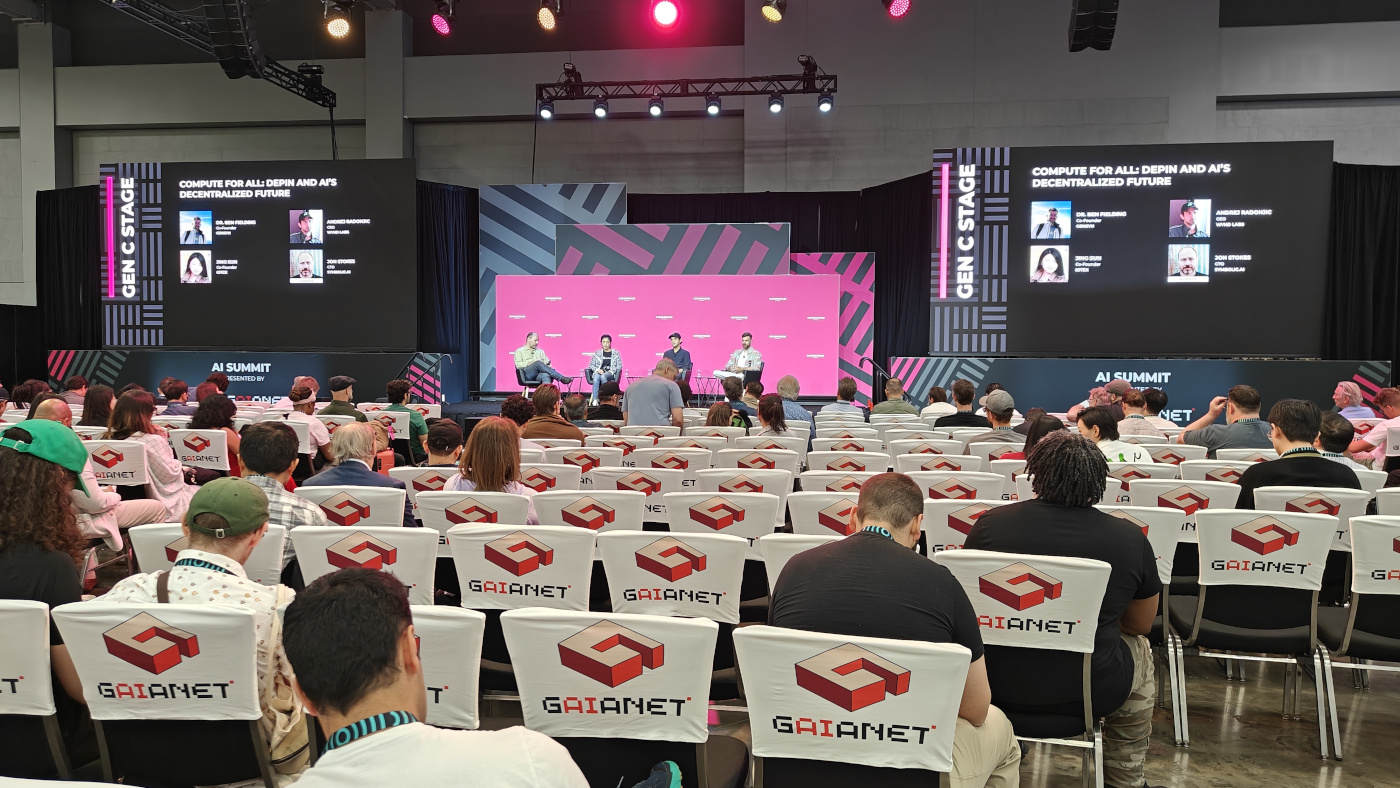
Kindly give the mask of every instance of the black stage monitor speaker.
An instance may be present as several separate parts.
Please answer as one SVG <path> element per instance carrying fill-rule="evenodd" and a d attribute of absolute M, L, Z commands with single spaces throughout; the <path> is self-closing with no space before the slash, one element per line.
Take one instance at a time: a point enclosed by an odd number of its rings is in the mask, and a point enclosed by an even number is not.
<path fill-rule="evenodd" d="M 1106 51 L 1110 49 L 1115 31 L 1119 4 L 1119 0 L 1071 0 L 1072 12 L 1069 33 L 1069 51 L 1074 52 L 1088 48 Z"/>
<path fill-rule="evenodd" d="M 251 11 L 246 0 L 204 0 L 203 6 L 215 55 L 227 76 L 234 79 L 246 76 L 261 79 L 266 65 L 266 59 L 261 50 L 254 27 Z"/>

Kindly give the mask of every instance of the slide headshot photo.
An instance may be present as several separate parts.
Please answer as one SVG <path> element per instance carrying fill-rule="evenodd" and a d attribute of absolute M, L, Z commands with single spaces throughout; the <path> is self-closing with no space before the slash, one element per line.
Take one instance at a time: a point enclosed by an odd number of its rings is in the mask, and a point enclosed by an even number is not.
<path fill-rule="evenodd" d="M 1047 239 L 1067 239 L 1071 237 L 1073 222 L 1072 202 L 1068 201 L 1033 201 L 1031 209 L 1031 238 L 1036 240 Z"/>
<path fill-rule="evenodd" d="M 211 267 L 208 252 L 196 250 L 182 250 L 180 254 L 180 282 L 206 284 L 211 282 Z"/>
<path fill-rule="evenodd" d="M 1035 283 L 1062 283 L 1067 282 L 1069 274 L 1069 246 L 1034 246 L 1030 246 L 1030 282 Z"/>
<path fill-rule="evenodd" d="M 1181 199 L 1170 201 L 1169 238 L 1209 238 L 1209 225 L 1211 214 L 1211 199 Z"/>
<path fill-rule="evenodd" d="M 179 245 L 199 245 L 212 244 L 213 226 L 212 211 L 187 211 L 181 210 L 179 214 Z"/>
<path fill-rule="evenodd" d="M 321 283 L 323 279 L 323 253 L 319 250 L 292 250 L 290 254 L 290 283 Z"/>
<path fill-rule="evenodd" d="M 323 213 L 322 209 L 301 209 L 290 211 L 290 244 L 321 244 L 323 227 L 322 221 Z"/>
<path fill-rule="evenodd" d="M 1193 281 L 1205 282 L 1209 280 L 1210 248 L 1209 244 L 1169 244 L 1168 249 L 1168 282 Z"/>

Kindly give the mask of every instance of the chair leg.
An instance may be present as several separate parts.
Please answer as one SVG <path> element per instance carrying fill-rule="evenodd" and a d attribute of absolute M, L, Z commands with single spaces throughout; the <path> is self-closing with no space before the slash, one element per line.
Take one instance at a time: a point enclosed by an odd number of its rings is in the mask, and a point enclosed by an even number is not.
<path fill-rule="evenodd" d="M 1284 669 L 1282 715 L 1282 719 L 1289 719 L 1290 715 L 1290 700 L 1293 684 L 1295 680 L 1295 673 L 1293 665 L 1285 664 Z"/>
<path fill-rule="evenodd" d="M 93 720 L 94 729 L 99 749 L 99 753 L 104 782 L 111 783 L 115 782 L 114 772 L 109 749 L 101 721 Z"/>
<path fill-rule="evenodd" d="M 1329 652 L 1324 648 L 1319 647 L 1324 670 L 1324 683 L 1327 696 L 1329 723 L 1332 730 L 1333 756 L 1336 761 L 1343 761 L 1343 756 L 1339 725 L 1333 674 L 1333 668 Z"/>
<path fill-rule="evenodd" d="M 269 748 L 266 740 L 261 730 L 261 720 L 254 720 L 249 722 L 251 736 L 260 772 L 266 788 L 277 788 L 277 780 L 271 764 Z"/>
<path fill-rule="evenodd" d="M 52 759 L 60 780 L 70 780 L 72 776 L 72 769 L 57 718 L 57 714 L 44 717 L 44 728 Z"/>
<path fill-rule="evenodd" d="M 1103 761 L 1104 748 L 1102 722 L 1097 720 L 1093 729 L 1094 745 L 1093 753 L 1094 761 L 1094 782 L 1095 788 L 1105 788 L 1104 784 Z"/>
<path fill-rule="evenodd" d="M 1177 671 L 1175 683 L 1176 689 L 1175 699 L 1183 747 L 1189 748 L 1190 744 L 1189 729 L 1189 717 L 1186 697 L 1187 693 L 1184 658 L 1184 646 L 1181 640 L 1177 639 L 1176 643 L 1177 665 Z"/>
<path fill-rule="evenodd" d="M 1170 693 L 1175 745 L 1179 747 L 1183 745 L 1183 737 L 1181 727 L 1181 711 L 1177 699 L 1177 673 L 1176 638 L 1169 633 L 1165 636 L 1166 668 L 1167 672 L 1166 684 L 1164 688 L 1160 674 L 1158 687 L 1159 703 L 1165 703 L 1163 690 L 1167 689 Z"/>
<path fill-rule="evenodd" d="M 1092 753 L 1087 749 L 1081 749 L 1081 782 L 1082 788 L 1090 788 L 1091 782 Z"/>
<path fill-rule="evenodd" d="M 1312 655 L 1315 670 L 1314 676 L 1316 704 L 1320 739 L 1320 746 L 1321 758 L 1326 761 L 1329 757 L 1329 752 L 1326 725 L 1327 721 L 1325 708 L 1326 704 L 1326 695 L 1324 687 L 1324 678 L 1322 660 L 1315 646 Z"/>

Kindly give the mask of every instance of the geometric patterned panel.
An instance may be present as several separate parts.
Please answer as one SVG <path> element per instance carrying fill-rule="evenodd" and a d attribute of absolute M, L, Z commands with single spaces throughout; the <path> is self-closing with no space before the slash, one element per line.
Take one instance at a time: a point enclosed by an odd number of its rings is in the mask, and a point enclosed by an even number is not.
<path fill-rule="evenodd" d="M 606 226 L 581 224 L 558 229 L 554 271 L 561 275 L 758 275 L 787 274 L 789 269 L 790 224 L 691 224 Z"/>
<path fill-rule="evenodd" d="M 113 382 L 117 381 L 128 356 L 129 352 L 104 350 L 53 350 L 48 353 L 47 367 L 50 386 L 60 391 L 63 383 L 69 376 L 80 375 L 89 380 L 90 384 Z"/>
<path fill-rule="evenodd" d="M 99 165 L 99 177 L 102 187 L 103 234 L 101 259 L 103 268 L 102 301 L 104 332 L 103 344 L 108 347 L 158 347 L 164 345 L 163 270 L 163 235 L 161 163 L 121 163 Z"/>
<path fill-rule="evenodd" d="M 929 328 L 931 353 L 1006 353 L 1009 194 L 1011 189 L 1010 148 L 958 148 L 936 150 L 933 155 L 932 182 L 934 218 L 930 274 L 931 319 Z"/>
<path fill-rule="evenodd" d="M 951 402 L 951 383 L 958 379 L 967 379 L 979 392 L 993 359 L 970 357 L 899 357 L 891 358 L 889 368 L 891 377 L 899 379 L 917 406 L 925 399 L 928 391 L 934 386 L 941 386 L 949 390 Z"/>
<path fill-rule="evenodd" d="M 796 253 L 791 255 L 791 274 L 816 274 L 839 275 L 841 279 L 841 296 L 839 330 L 839 374 L 852 376 L 857 382 L 857 400 L 866 403 L 870 402 L 872 374 L 860 364 L 860 359 L 870 352 L 873 344 L 873 319 L 874 255 L 870 253 Z"/>

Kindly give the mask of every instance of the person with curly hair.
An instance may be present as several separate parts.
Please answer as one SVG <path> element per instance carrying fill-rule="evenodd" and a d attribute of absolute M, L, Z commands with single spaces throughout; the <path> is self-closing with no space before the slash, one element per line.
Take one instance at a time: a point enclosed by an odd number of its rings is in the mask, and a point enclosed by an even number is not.
<path fill-rule="evenodd" d="M 51 608 L 81 600 L 82 584 L 78 566 L 86 541 L 80 532 L 72 496 L 88 455 L 77 435 L 58 422 L 40 419 L 0 432 L 0 599 L 42 601 Z M 96 742 L 85 708 L 81 682 L 57 626 L 49 619 L 50 658 L 55 690 L 54 696 L 60 726 L 73 762 L 86 763 L 97 757 Z"/>
<path fill-rule="evenodd" d="M 155 411 L 154 395 L 144 391 L 131 391 L 121 396 L 113 410 L 104 439 L 140 442 L 143 446 L 148 472 L 148 479 L 145 488 L 148 497 L 159 501 L 166 507 L 168 522 L 181 520 L 197 487 L 187 483 L 187 473 L 175 455 L 169 443 L 167 431 L 152 421 Z"/>
<path fill-rule="evenodd" d="M 535 408 L 532 401 L 519 394 L 512 394 L 505 399 L 501 405 L 500 416 L 516 424 L 518 432 L 535 414 Z M 544 446 L 524 438 L 523 435 L 519 435 L 519 448 L 540 451 L 544 450 Z"/>
<path fill-rule="evenodd" d="M 240 434 L 234 430 L 234 421 L 238 407 L 224 394 L 212 393 L 200 400 L 188 426 L 189 429 L 213 430 L 222 430 L 225 434 L 230 465 L 229 475 L 235 477 L 242 476 L 238 458 L 240 443 Z"/>

